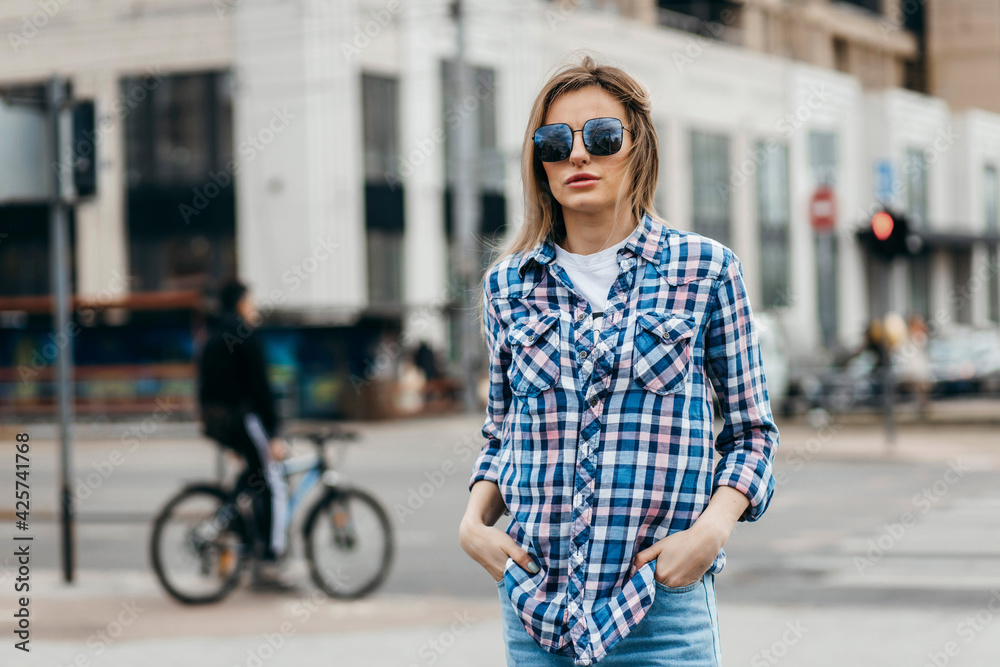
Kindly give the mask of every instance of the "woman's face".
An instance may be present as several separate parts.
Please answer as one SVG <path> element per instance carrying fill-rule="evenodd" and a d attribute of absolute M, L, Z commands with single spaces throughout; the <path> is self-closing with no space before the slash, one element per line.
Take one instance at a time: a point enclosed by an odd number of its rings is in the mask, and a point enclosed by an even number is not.
<path fill-rule="evenodd" d="M 626 162 L 632 145 L 631 132 L 623 132 L 622 148 L 616 153 L 608 156 L 592 156 L 585 150 L 581 132 L 573 132 L 574 142 L 572 152 L 568 158 L 558 162 L 542 162 L 553 195 L 563 208 L 588 215 L 611 214 L 624 175 Z M 595 86 L 588 87 L 564 93 L 552 102 L 542 124 L 567 123 L 573 131 L 581 130 L 587 120 L 600 117 L 618 118 L 626 129 L 635 130 L 627 123 L 625 106 L 602 89 Z M 567 179 L 580 173 L 590 174 L 593 178 L 568 184 Z"/>

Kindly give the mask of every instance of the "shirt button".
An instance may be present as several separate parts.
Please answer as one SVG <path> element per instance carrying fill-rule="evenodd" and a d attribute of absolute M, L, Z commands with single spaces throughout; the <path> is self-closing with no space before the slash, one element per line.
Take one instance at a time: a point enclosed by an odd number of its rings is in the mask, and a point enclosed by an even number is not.
<path fill-rule="evenodd" d="M 588 355 L 588 351 L 587 350 L 583 350 L 579 355 L 581 359 L 586 359 Z"/>
<path fill-rule="evenodd" d="M 596 406 L 599 400 L 599 399 L 595 396 L 590 399 L 589 404 L 592 407 Z"/>
<path fill-rule="evenodd" d="M 579 312 L 576 318 L 577 322 L 581 322 L 585 319 L 586 313 L 582 311 L 580 312 Z"/>

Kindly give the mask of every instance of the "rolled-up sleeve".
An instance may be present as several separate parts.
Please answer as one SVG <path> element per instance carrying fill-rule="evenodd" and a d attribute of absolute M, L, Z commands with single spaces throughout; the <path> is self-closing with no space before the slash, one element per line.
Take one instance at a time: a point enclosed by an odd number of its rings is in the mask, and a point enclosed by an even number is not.
<path fill-rule="evenodd" d="M 503 424 L 512 398 L 508 380 L 507 373 L 511 358 L 511 353 L 505 337 L 502 323 L 489 290 L 489 275 L 483 285 L 485 299 L 482 316 L 484 321 L 489 357 L 489 387 L 486 418 L 481 432 L 486 439 L 477 458 L 469 484 L 470 489 L 478 480 L 498 481 L 498 465 L 502 439 Z"/>
<path fill-rule="evenodd" d="M 749 299 L 743 279 L 741 262 L 731 251 L 726 253 L 728 259 L 715 287 L 714 306 L 711 312 L 706 337 L 706 368 L 720 402 L 724 425 L 716 440 L 715 446 L 721 457 L 714 471 L 713 490 L 720 486 L 731 486 L 746 495 L 750 504 L 739 520 L 754 521 L 762 515 L 770 502 L 775 487 L 773 464 L 779 436 L 771 411 L 757 333 Z"/>

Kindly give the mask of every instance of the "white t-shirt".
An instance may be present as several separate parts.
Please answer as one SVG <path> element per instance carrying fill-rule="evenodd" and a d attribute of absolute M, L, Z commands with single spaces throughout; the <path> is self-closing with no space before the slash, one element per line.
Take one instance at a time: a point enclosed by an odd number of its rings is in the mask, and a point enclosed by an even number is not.
<path fill-rule="evenodd" d="M 589 301 L 594 315 L 592 323 L 595 333 L 600 330 L 602 314 L 607 304 L 610 290 L 618 276 L 619 270 L 617 259 L 617 251 L 624 246 L 629 237 L 627 237 L 615 245 L 588 255 L 575 254 L 564 249 L 557 243 L 555 244 L 556 261 L 566 271 L 578 293 Z"/>

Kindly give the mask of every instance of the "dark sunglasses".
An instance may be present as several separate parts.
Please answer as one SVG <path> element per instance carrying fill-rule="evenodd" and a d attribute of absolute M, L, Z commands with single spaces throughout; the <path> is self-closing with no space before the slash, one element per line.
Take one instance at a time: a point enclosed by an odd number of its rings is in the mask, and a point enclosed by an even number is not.
<path fill-rule="evenodd" d="M 581 131 L 584 145 L 587 152 L 594 156 L 607 156 L 619 152 L 623 143 L 623 131 L 628 131 L 634 137 L 634 132 L 624 127 L 618 118 L 602 117 L 587 120 L 581 130 L 571 130 L 568 124 L 560 123 L 545 125 L 537 129 L 534 134 L 535 155 L 543 162 L 556 162 L 567 159 L 572 152 L 574 134 Z"/>

